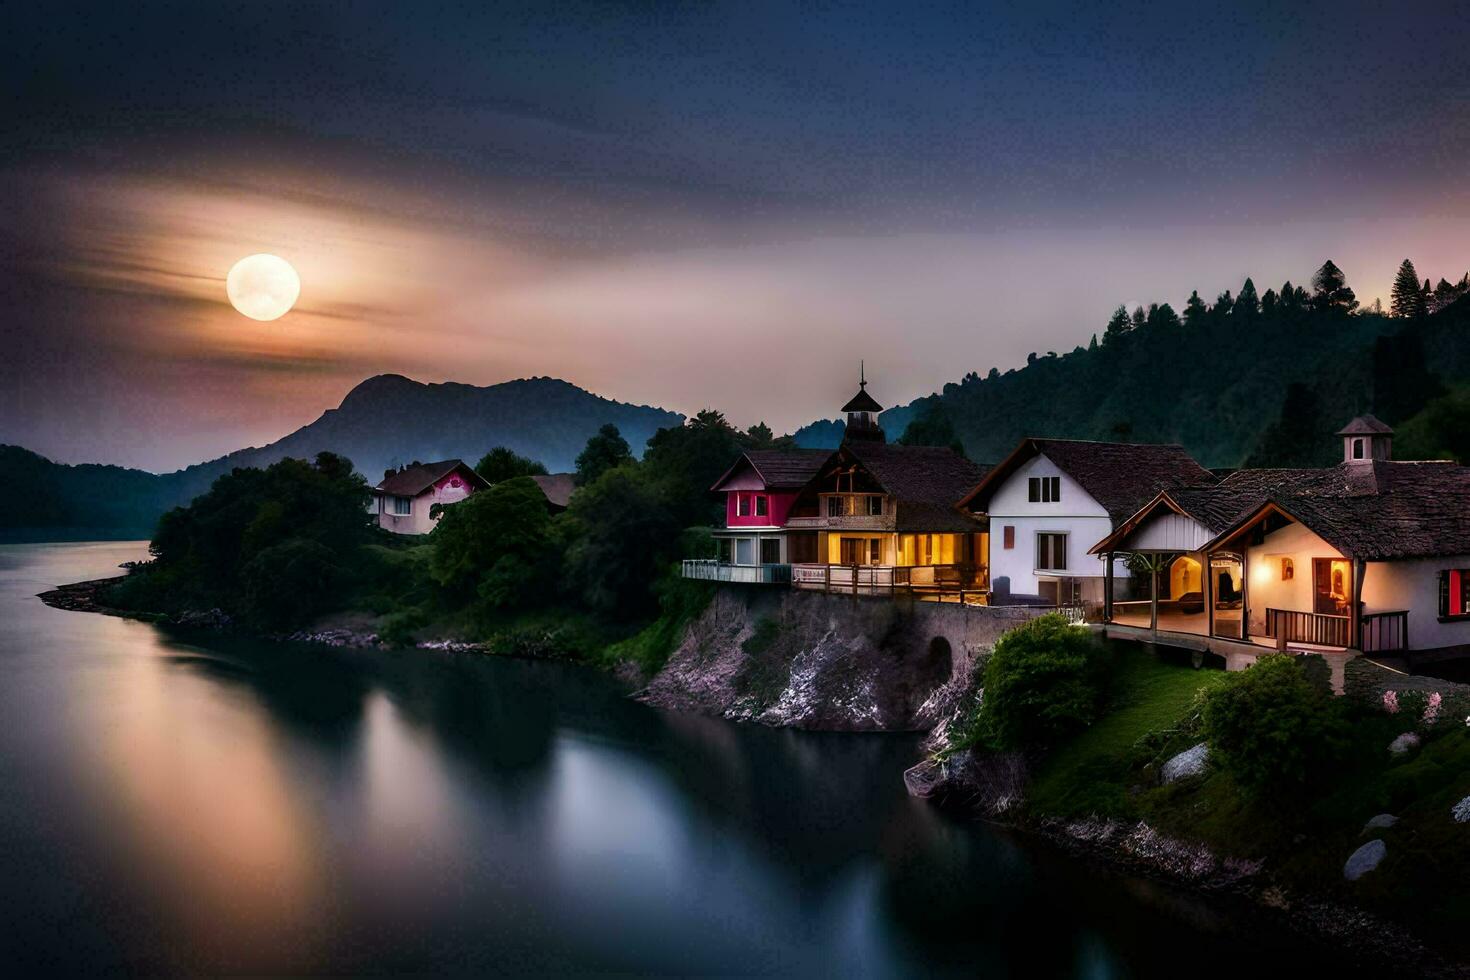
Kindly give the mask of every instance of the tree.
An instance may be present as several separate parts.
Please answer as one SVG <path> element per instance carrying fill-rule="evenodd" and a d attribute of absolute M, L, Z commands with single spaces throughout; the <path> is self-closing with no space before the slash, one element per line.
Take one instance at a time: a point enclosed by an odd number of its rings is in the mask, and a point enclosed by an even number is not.
<path fill-rule="evenodd" d="M 668 508 L 647 462 L 620 466 L 608 471 L 573 495 L 564 517 L 568 525 L 570 542 L 567 548 L 565 566 L 567 579 L 576 596 L 598 610 L 620 619 L 634 619 L 652 612 L 657 608 L 651 584 L 659 580 L 669 564 L 677 558 L 677 542 L 681 524 Z"/>
<path fill-rule="evenodd" d="M 1183 318 L 1183 325 L 1191 329 L 1195 329 L 1203 325 L 1207 319 L 1209 310 L 1207 305 L 1200 298 L 1198 292 L 1194 289 L 1186 303 Z"/>
<path fill-rule="evenodd" d="M 1231 314 L 1233 310 L 1235 302 L 1230 290 L 1226 290 L 1218 296 L 1212 310 L 1212 312 L 1216 318 L 1223 319 Z"/>
<path fill-rule="evenodd" d="M 1261 298 L 1261 312 L 1264 317 L 1269 319 L 1275 316 L 1278 304 L 1278 297 L 1276 292 L 1272 289 L 1268 288 Z"/>
<path fill-rule="evenodd" d="M 1346 285 L 1345 275 L 1329 258 L 1312 278 L 1313 293 L 1311 301 L 1314 308 L 1322 310 L 1335 310 L 1348 313 L 1359 305 L 1352 289 Z"/>
<path fill-rule="evenodd" d="M 575 474 L 577 486 L 582 486 L 593 482 L 609 470 L 633 460 L 631 449 L 614 424 L 608 423 L 601 426 L 597 433 L 589 439 L 585 447 L 575 461 Z"/>
<path fill-rule="evenodd" d="M 1107 677 L 1107 651 L 1084 627 L 1070 625 L 1059 615 L 1052 612 L 1017 627 L 1002 635 L 984 668 L 982 698 L 978 726 L 984 738 L 997 748 L 1045 748 L 1094 722 L 1101 709 Z"/>
<path fill-rule="evenodd" d="M 1390 310 L 1392 316 L 1403 318 L 1418 318 L 1424 316 L 1427 311 L 1427 303 L 1421 291 L 1416 269 L 1411 261 L 1406 258 L 1401 264 L 1392 284 Z"/>
<path fill-rule="evenodd" d="M 743 448 L 741 437 L 718 411 L 706 409 L 691 417 L 684 425 L 660 429 L 650 439 L 644 455 L 644 466 L 664 497 L 665 505 L 682 526 L 705 525 L 711 522 L 722 509 L 721 505 L 710 499 L 708 489 L 730 465 Z"/>
<path fill-rule="evenodd" d="M 1252 279 L 1248 277 L 1243 284 L 1234 304 L 1233 315 L 1247 319 L 1254 319 L 1260 310 L 1260 304 L 1255 286 Z"/>
<path fill-rule="evenodd" d="M 1146 325 L 1147 321 L 1147 313 L 1141 305 L 1136 307 L 1131 317 L 1131 325 L 1134 330 L 1140 329 Z"/>
<path fill-rule="evenodd" d="M 546 475 L 548 471 L 540 462 L 518 454 L 506 447 L 495 447 L 485 454 L 475 466 L 475 471 L 489 483 L 493 484 L 523 476 Z"/>
<path fill-rule="evenodd" d="M 241 568 L 240 585 L 246 612 L 253 621 L 269 628 L 287 628 L 305 623 L 335 607 L 340 598 L 339 590 L 344 576 L 340 556 L 319 542 L 301 538 L 291 538 L 261 550 Z"/>
<path fill-rule="evenodd" d="M 1393 335 L 1381 335 L 1374 340 L 1370 362 L 1374 368 L 1372 376 L 1374 413 L 1391 425 L 1398 425 L 1418 413 L 1426 404 L 1444 394 L 1444 386 L 1436 375 L 1429 370 L 1420 331 L 1412 327 L 1406 327 Z"/>
<path fill-rule="evenodd" d="M 428 573 L 435 583 L 460 596 L 474 595 L 491 607 L 511 607 L 545 591 L 544 563 L 549 552 L 549 518 L 543 493 L 530 477 L 515 477 L 473 494 L 468 498 L 446 508 L 428 539 L 432 548 Z"/>
<path fill-rule="evenodd" d="M 921 411 L 906 427 L 903 434 L 897 441 L 900 445 L 913 446 L 948 446 L 963 456 L 963 445 L 956 432 L 949 414 L 942 400 L 934 398 L 927 401 Z"/>
<path fill-rule="evenodd" d="M 1336 444 L 1332 438 L 1333 426 L 1328 422 L 1315 389 L 1301 382 L 1291 382 L 1287 387 L 1278 419 L 1264 431 L 1259 442 L 1246 461 L 1246 467 L 1266 467 L 1329 465 L 1336 460 Z"/>
<path fill-rule="evenodd" d="M 1162 304 L 1151 304 L 1148 312 L 1147 325 L 1150 329 L 1165 331 L 1175 331 L 1181 326 L 1181 320 L 1170 304 L 1164 303 Z"/>
<path fill-rule="evenodd" d="M 1103 335 L 1102 343 L 1105 348 L 1117 345 L 1132 329 L 1132 323 L 1125 307 L 1121 305 L 1115 309 L 1106 326 Z"/>
<path fill-rule="evenodd" d="M 1089 351 L 1096 351 L 1099 346 L 1098 337 L 1097 333 L 1093 333 L 1088 348 Z"/>
<path fill-rule="evenodd" d="M 1246 671 L 1227 674 L 1223 683 L 1204 694 L 1201 716 L 1204 733 L 1213 758 L 1245 792 L 1258 796 L 1271 792 L 1298 792 L 1302 786 L 1317 783 L 1333 771 L 1333 764 L 1347 745 L 1345 721 L 1331 693 L 1311 681 L 1292 655 L 1264 654 Z"/>

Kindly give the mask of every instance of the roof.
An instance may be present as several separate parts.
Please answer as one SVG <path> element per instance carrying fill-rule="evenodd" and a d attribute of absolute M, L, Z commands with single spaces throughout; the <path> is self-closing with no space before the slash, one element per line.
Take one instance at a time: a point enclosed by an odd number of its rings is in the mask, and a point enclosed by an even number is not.
<path fill-rule="evenodd" d="M 974 463 L 949 447 L 917 447 L 865 441 L 845 443 L 842 451 L 851 455 L 896 501 L 896 531 L 969 533 L 980 528 L 974 518 L 958 509 L 958 502 L 985 477 L 988 467 Z"/>
<path fill-rule="evenodd" d="M 473 485 L 480 489 L 487 487 L 488 483 L 459 458 L 429 463 L 414 463 L 383 479 L 374 489 L 387 495 L 413 497 L 427 490 L 442 478 L 457 469 L 461 469 Z"/>
<path fill-rule="evenodd" d="M 1395 430 L 1371 414 L 1365 414 L 1356 417 L 1336 434 L 1340 436 L 1359 435 L 1392 435 Z"/>
<path fill-rule="evenodd" d="M 534 475 L 530 478 L 539 486 L 550 505 L 559 509 L 564 509 L 568 506 L 572 493 L 576 490 L 575 475 L 570 473 L 559 473 L 546 475 Z"/>
<path fill-rule="evenodd" d="M 1126 520 L 1164 489 L 1211 484 L 1217 479 L 1178 444 L 1137 444 L 1030 438 L 1025 440 L 961 502 L 973 511 L 986 508 L 994 491 L 1024 463 L 1038 455 L 1044 455 L 1075 481 L 1106 510 L 1116 526 Z"/>
<path fill-rule="evenodd" d="M 834 454 L 830 449 L 791 449 L 787 450 L 748 450 L 711 486 L 711 493 L 718 490 L 747 462 L 761 479 L 767 489 L 779 489 L 800 490 L 815 477 L 827 460 Z"/>
<path fill-rule="evenodd" d="M 1383 561 L 1465 555 L 1470 554 L 1470 468 L 1443 461 L 1407 462 L 1376 460 L 1366 464 L 1359 462 L 1319 470 L 1259 471 L 1287 475 L 1273 484 L 1258 503 L 1229 523 L 1207 546 L 1214 547 L 1242 532 L 1274 510 L 1302 524 L 1346 556 L 1363 561 Z"/>
<path fill-rule="evenodd" d="M 865 387 L 860 385 L 860 390 L 840 411 L 845 412 L 864 412 L 877 413 L 883 411 L 882 407 L 871 395 L 866 392 Z"/>

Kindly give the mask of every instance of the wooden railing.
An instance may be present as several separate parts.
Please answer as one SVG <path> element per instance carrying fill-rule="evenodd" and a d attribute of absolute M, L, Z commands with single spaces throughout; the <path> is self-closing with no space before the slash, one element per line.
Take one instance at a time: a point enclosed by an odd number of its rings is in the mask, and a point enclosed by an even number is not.
<path fill-rule="evenodd" d="M 792 580 L 792 566 L 787 564 L 735 565 L 714 560 L 691 559 L 682 561 L 681 570 L 682 578 L 741 584 L 789 584 Z"/>
<path fill-rule="evenodd" d="M 1390 611 L 1365 614 L 1362 619 L 1362 634 L 1360 648 L 1364 653 L 1402 652 L 1408 650 L 1407 629 L 1408 611 Z"/>
<path fill-rule="evenodd" d="M 1347 616 L 1329 615 L 1298 611 L 1267 608 L 1266 613 L 1266 636 L 1288 643 L 1306 643 L 1325 646 L 1348 647 L 1350 640 L 1350 622 Z"/>

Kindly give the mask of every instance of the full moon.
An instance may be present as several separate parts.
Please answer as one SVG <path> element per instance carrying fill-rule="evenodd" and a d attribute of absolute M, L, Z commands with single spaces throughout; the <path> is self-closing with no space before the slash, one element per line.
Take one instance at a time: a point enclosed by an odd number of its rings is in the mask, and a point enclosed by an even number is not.
<path fill-rule="evenodd" d="M 299 297 L 301 285 L 299 277 L 293 267 L 282 258 L 269 253 L 259 253 L 240 259 L 229 271 L 226 282 L 227 296 L 237 311 L 250 318 L 260 321 L 271 321 L 279 318 L 291 309 Z"/>

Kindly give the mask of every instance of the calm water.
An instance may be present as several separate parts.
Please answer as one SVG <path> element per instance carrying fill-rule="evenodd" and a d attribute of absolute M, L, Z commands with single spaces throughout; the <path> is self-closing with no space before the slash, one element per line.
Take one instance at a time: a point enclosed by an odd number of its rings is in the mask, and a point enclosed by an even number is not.
<path fill-rule="evenodd" d="M 626 700 L 603 676 L 573 667 L 473 657 L 337 653 L 172 634 L 141 623 L 45 608 L 33 595 L 56 584 L 105 575 L 143 550 L 141 544 L 0 546 L 0 955 L 14 970 L 176 972 L 705 972 L 821 975 L 1196 976 L 1302 963 L 1347 972 L 1303 951 L 1281 954 L 1282 934 L 1261 918 L 1242 919 L 1148 883 L 1117 879 L 975 823 L 946 817 L 904 795 L 900 774 L 916 755 L 912 737 L 817 735 L 752 728 L 650 709 Z"/>

